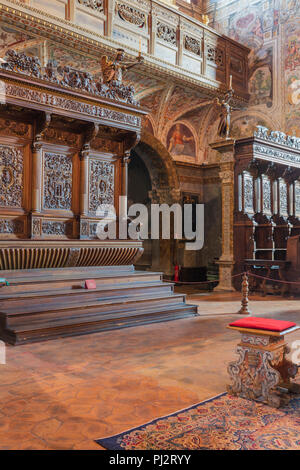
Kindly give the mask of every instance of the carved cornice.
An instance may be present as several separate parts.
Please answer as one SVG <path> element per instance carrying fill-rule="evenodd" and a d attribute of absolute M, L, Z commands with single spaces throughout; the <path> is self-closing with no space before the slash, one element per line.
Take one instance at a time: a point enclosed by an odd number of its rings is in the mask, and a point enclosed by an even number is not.
<path fill-rule="evenodd" d="M 6 100 L 8 104 L 19 105 L 24 107 L 52 113 L 67 115 L 72 114 L 97 123 L 112 122 L 121 124 L 121 127 L 132 128 L 136 131 L 140 129 L 141 123 L 141 116 L 147 113 L 139 108 L 129 106 L 84 94 L 72 90 L 65 90 L 57 84 L 49 84 L 39 80 L 34 81 L 18 74 L 11 72 L 0 70 L 0 79 L 4 81 L 6 85 Z"/>

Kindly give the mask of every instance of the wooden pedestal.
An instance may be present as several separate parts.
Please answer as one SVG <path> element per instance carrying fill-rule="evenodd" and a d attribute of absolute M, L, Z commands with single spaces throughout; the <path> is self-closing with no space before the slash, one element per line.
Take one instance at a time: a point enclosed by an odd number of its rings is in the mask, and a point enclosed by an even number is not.
<path fill-rule="evenodd" d="M 300 393 L 300 386 L 291 382 L 291 378 L 294 378 L 298 372 L 298 367 L 286 358 L 286 354 L 290 351 L 284 339 L 284 335 L 296 330 L 300 327 L 294 327 L 279 333 L 270 331 L 227 326 L 228 328 L 238 330 L 241 334 L 241 341 L 238 345 L 236 351 L 239 356 L 238 360 L 229 364 L 228 371 L 232 383 L 228 386 L 228 393 L 243 398 L 257 401 L 265 403 L 273 407 L 279 408 L 289 402 L 292 393 Z"/>

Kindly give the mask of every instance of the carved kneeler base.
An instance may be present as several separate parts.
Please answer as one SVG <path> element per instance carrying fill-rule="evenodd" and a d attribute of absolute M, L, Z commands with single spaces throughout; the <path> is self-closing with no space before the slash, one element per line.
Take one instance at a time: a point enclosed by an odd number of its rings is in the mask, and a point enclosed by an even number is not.
<path fill-rule="evenodd" d="M 236 351 L 238 355 L 238 360 L 229 364 L 228 371 L 232 383 L 226 388 L 229 394 L 243 398 L 257 401 L 265 403 L 273 407 L 278 408 L 288 403 L 294 393 L 300 393 L 300 385 L 296 384 L 290 380 L 298 374 L 298 367 L 285 357 L 291 351 L 285 342 L 284 335 L 300 328 L 295 326 L 280 332 L 262 330 L 258 330 L 229 326 L 228 328 L 239 330 L 241 334 L 241 341 L 238 345 Z"/>

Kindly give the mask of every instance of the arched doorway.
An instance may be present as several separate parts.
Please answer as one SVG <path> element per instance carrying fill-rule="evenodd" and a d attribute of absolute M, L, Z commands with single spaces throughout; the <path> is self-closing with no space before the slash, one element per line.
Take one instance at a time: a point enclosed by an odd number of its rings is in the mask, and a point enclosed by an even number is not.
<path fill-rule="evenodd" d="M 170 205 L 181 202 L 181 195 L 178 176 L 175 164 L 165 147 L 152 135 L 145 131 L 142 135 L 141 142 L 131 151 L 131 158 L 128 169 L 128 204 L 137 203 L 148 205 L 150 214 L 150 204 L 161 204 L 165 203 Z M 174 266 L 177 262 L 176 255 L 177 257 L 176 243 L 173 239 L 169 240 L 151 240 L 150 235 L 148 240 L 144 240 L 144 256 L 138 261 L 137 269 L 148 269 L 154 271 L 161 271 L 170 277 L 174 272 Z"/>

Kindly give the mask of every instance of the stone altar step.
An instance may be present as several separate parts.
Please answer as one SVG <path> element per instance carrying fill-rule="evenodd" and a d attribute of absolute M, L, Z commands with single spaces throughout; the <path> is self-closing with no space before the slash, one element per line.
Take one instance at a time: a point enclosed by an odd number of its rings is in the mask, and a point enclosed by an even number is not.
<path fill-rule="evenodd" d="M 197 307 L 185 304 L 185 295 L 173 293 L 173 283 L 163 283 L 161 279 L 161 273 L 152 273 L 136 271 L 131 267 L 107 268 L 62 268 L 55 270 L 34 270 L 19 271 L 0 273 L 9 280 L 11 286 L 0 288 L 0 338 L 12 344 L 21 344 L 57 338 L 91 333 L 156 322 L 173 320 L 197 315 Z M 85 279 L 96 279 L 96 290 L 88 290 L 83 288 Z M 13 292 L 17 286 L 18 290 Z"/>

